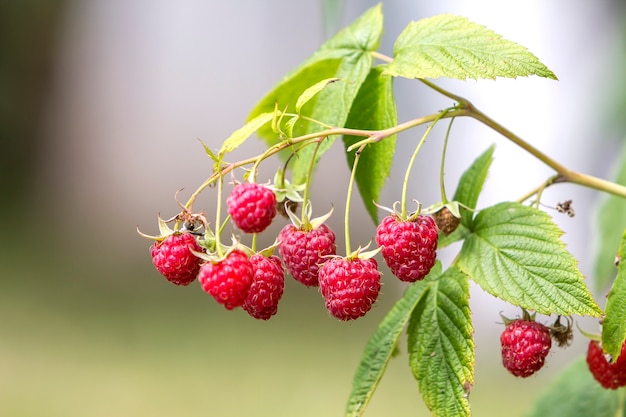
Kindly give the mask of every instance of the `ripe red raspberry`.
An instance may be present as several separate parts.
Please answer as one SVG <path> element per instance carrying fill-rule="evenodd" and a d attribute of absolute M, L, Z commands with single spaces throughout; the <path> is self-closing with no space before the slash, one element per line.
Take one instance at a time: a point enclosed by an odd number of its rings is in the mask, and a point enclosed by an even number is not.
<path fill-rule="evenodd" d="M 352 320 L 365 315 L 376 301 L 380 290 L 380 274 L 376 260 L 372 258 L 368 259 L 355 259 L 333 258 L 323 264 L 319 271 L 319 280 L 320 290 L 325 300 L 326 307 L 333 317 L 343 321 Z"/>
<path fill-rule="evenodd" d="M 284 288 L 284 270 L 280 258 L 273 256 L 267 257 L 257 253 L 250 257 L 254 272 L 253 281 L 242 308 L 251 316 L 257 319 L 267 320 L 277 313 L 278 304 L 283 294 Z"/>
<path fill-rule="evenodd" d="M 169 281 L 177 285 L 186 286 L 195 280 L 200 268 L 200 259 L 190 251 L 202 252 L 202 249 L 192 234 L 188 233 L 176 233 L 166 237 L 161 242 L 157 241 L 150 249 L 153 263 L 157 270 Z"/>
<path fill-rule="evenodd" d="M 589 344 L 586 359 L 589 369 L 595 379 L 606 389 L 615 389 L 626 386 L 626 342 L 622 346 L 621 351 L 617 361 L 613 363 L 610 358 L 603 351 L 599 342 L 591 340 Z"/>
<path fill-rule="evenodd" d="M 387 215 L 376 229 L 376 242 L 382 249 L 382 255 L 387 265 L 391 270 L 393 274 L 403 281 L 412 282 L 423 279 L 429 272 L 436 262 L 436 253 L 438 238 L 438 232 L 434 221 L 431 217 L 420 215 L 413 221 L 405 221 L 394 215 Z"/>
<path fill-rule="evenodd" d="M 209 261 L 203 264 L 198 275 L 198 279 L 204 291 L 213 296 L 217 302 L 224 305 L 227 310 L 231 310 L 236 307 L 242 306 L 246 298 L 252 282 L 253 276 L 253 267 L 247 255 L 243 252 L 239 250 L 233 250 L 222 260 L 216 263 Z"/>
<path fill-rule="evenodd" d="M 502 333 L 500 338 L 501 344 L 503 365 L 509 372 L 518 377 L 527 377 L 533 374 L 543 367 L 546 358 L 550 350 L 552 343 L 549 330 L 546 326 L 538 322 L 519 319 L 509 323 Z"/>
<path fill-rule="evenodd" d="M 309 231 L 300 230 L 292 224 L 288 224 L 281 231 L 278 238 L 279 241 L 278 246 L 279 252 L 288 271 L 296 280 L 307 286 L 318 286 L 318 271 L 320 266 L 328 259 L 324 256 L 336 255 L 335 234 L 326 224 L 322 224 L 318 227 Z"/>
<path fill-rule="evenodd" d="M 228 211 L 235 225 L 245 233 L 259 233 L 266 229 L 271 223 L 276 214 L 276 198 L 274 192 L 265 186 L 253 183 L 242 183 L 235 186 L 227 199 L 227 203 Z"/>

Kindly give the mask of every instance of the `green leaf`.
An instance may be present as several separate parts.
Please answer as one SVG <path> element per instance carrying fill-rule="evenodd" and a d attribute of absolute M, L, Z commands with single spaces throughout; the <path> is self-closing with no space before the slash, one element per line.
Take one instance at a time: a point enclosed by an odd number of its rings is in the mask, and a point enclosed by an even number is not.
<path fill-rule="evenodd" d="M 493 159 L 493 154 L 495 149 L 495 145 L 491 145 L 488 149 L 475 159 L 471 166 L 463 173 L 461 177 L 453 199 L 472 209 L 476 208 L 478 199 L 481 192 Z M 471 230 L 473 223 L 474 213 L 462 207 L 461 208 L 461 224 Z"/>
<path fill-rule="evenodd" d="M 599 292 L 604 292 L 615 277 L 616 272 L 614 262 L 621 237 L 621 231 L 626 225 L 626 199 L 621 197 L 611 195 L 606 198 L 599 208 L 597 215 L 598 228 L 597 249 L 595 259 L 595 289 Z M 618 169 L 615 176 L 615 182 L 626 186 L 626 141 L 624 144 L 621 155 L 618 160 Z"/>
<path fill-rule="evenodd" d="M 481 210 L 474 220 L 473 233 L 466 237 L 458 259 L 458 266 L 487 292 L 515 305 L 544 314 L 576 315 L 587 315 L 598 317 L 603 313 L 592 297 L 577 266 L 577 261 L 566 249 L 560 237 L 563 233 L 546 213 L 534 208 L 515 203 L 501 203 L 494 206 Z"/>
<path fill-rule="evenodd" d="M 249 137 L 274 118 L 274 112 L 268 113 L 262 113 L 257 116 L 245 124 L 244 126 L 232 133 L 230 137 L 223 142 L 219 154 L 221 156 L 236 149 Z"/>
<path fill-rule="evenodd" d="M 452 267 L 442 273 L 436 274 L 431 273 L 427 278 L 430 288 L 414 310 L 408 325 L 408 345 L 410 365 L 426 404 L 436 417 L 457 417 L 470 415 L 469 393 L 474 382 L 474 350 L 473 331 L 469 301 L 469 283 L 467 278 L 457 267 Z"/>
<path fill-rule="evenodd" d="M 340 80 L 340 78 L 335 77 L 326 79 L 320 81 L 305 90 L 297 99 L 295 108 L 297 113 L 299 113 L 304 105 L 321 91 L 328 85 Z"/>
<path fill-rule="evenodd" d="M 468 78 L 475 79 L 494 79 L 498 77 L 515 78 L 519 76 L 537 75 L 541 77 L 556 79 L 555 75 L 531 53 L 525 48 L 513 42 L 504 39 L 498 34 L 463 17 L 447 14 L 443 14 L 415 22 L 411 22 L 398 37 L 394 46 L 394 60 L 389 66 L 387 71 L 390 75 L 411 78 L 433 78 L 446 77 L 464 80 Z"/>
<path fill-rule="evenodd" d="M 304 64 L 295 71 L 288 75 L 271 91 L 261 100 L 257 104 L 250 114 L 248 121 L 263 113 L 269 112 L 273 112 L 276 106 L 282 111 L 289 113 L 295 112 L 295 105 L 298 99 L 307 88 L 325 79 L 331 78 L 336 74 L 341 61 L 340 59 L 327 59 L 312 61 Z M 266 140 L 270 146 L 277 142 L 277 133 L 269 126 L 267 125 L 258 130 L 258 135 Z M 298 130 L 293 126 L 294 134 L 302 134 L 304 127 L 307 123 L 303 123 Z M 308 113 L 306 112 L 302 115 L 310 115 L 310 108 Z M 314 97 L 311 102 L 315 101 Z"/>
<path fill-rule="evenodd" d="M 310 115 L 313 120 L 321 121 L 328 125 L 339 127 L 344 127 L 353 103 L 362 85 L 370 72 L 373 60 L 371 52 L 378 48 L 382 31 L 383 24 L 381 4 L 370 9 L 353 23 L 323 45 L 318 53 L 321 57 L 335 57 L 340 56 L 342 60 L 334 76 L 347 82 L 333 84 L 333 88 L 326 88 L 319 95 Z M 293 180 L 298 183 L 306 180 L 311 163 L 316 164 L 324 153 L 332 146 L 337 137 L 327 137 L 317 150 L 312 146 L 305 147 L 299 153 L 292 166 Z M 313 133 L 324 129 L 317 124 L 309 123 L 305 133 Z"/>
<path fill-rule="evenodd" d="M 623 415 L 617 413 L 620 408 L 620 390 L 606 390 L 594 379 L 588 369 L 585 358 L 581 357 L 576 360 L 549 385 L 524 417 L 613 417 Z"/>
<path fill-rule="evenodd" d="M 383 69 L 375 66 L 370 72 L 366 80 L 362 85 L 350 111 L 346 126 L 368 130 L 378 130 L 395 126 L 397 122 L 397 115 L 395 102 L 393 94 L 393 77 L 381 76 Z M 395 150 L 396 136 L 392 135 L 381 141 L 367 145 L 361 154 L 356 174 L 356 183 L 365 206 L 374 223 L 378 223 L 377 208 L 374 203 L 379 200 L 381 190 L 390 174 Z M 343 136 L 345 149 L 364 138 L 353 136 Z M 353 166 L 355 156 L 354 152 L 346 152 L 349 166 Z"/>
<path fill-rule="evenodd" d="M 438 242 L 438 249 L 444 248 L 456 242 L 464 239 L 472 232 L 462 224 L 459 225 L 455 231 L 448 235 L 446 235 L 442 232 L 439 233 Z"/>
<path fill-rule="evenodd" d="M 475 209 L 490 167 L 493 160 L 493 154 L 495 149 L 495 145 L 491 145 L 487 150 L 474 160 L 472 164 L 462 175 L 459 181 L 453 200 L 458 202 L 471 209 Z M 474 213 L 460 206 L 461 222 L 458 228 L 451 234 L 447 236 L 442 234 L 439 238 L 438 247 L 443 248 L 457 241 L 465 238 L 468 234 L 473 224 Z"/>
<path fill-rule="evenodd" d="M 303 111 L 302 115 L 331 126 L 344 127 L 349 111 L 360 87 L 369 73 L 372 62 L 371 52 L 377 50 L 382 33 L 383 18 L 380 4 L 367 11 L 349 26 L 341 31 L 327 42 L 298 68 L 284 79 L 267 95 L 257 105 L 250 114 L 251 119 L 260 113 L 272 111 L 277 102 L 279 109 L 284 109 L 288 112 L 293 112 L 298 99 L 306 89 L 327 78 L 340 78 L 346 82 L 333 84 L 332 88 L 326 88 L 310 99 Z M 294 158 L 292 168 L 294 182 L 301 183 L 305 181 L 315 151 L 313 146 L 307 146 L 298 153 L 298 158 Z M 323 129 L 321 125 L 300 119 L 294 128 L 294 136 L 317 132 Z M 317 162 L 324 152 L 330 148 L 336 138 L 330 137 L 320 145 L 313 163 Z M 270 129 L 260 130 L 259 134 L 271 144 L 276 142 L 276 134 Z"/>
<path fill-rule="evenodd" d="M 622 238 L 618 254 L 621 260 L 618 266 L 618 271 L 617 276 L 608 294 L 605 315 L 602 325 L 602 346 L 604 351 L 612 356 L 613 360 L 617 360 L 621 351 L 621 347 L 626 339 L 626 239 L 626 230 L 625 228 Z"/>
<path fill-rule="evenodd" d="M 346 416 L 354 417 L 362 415 L 381 379 L 391 358 L 394 356 L 400 335 L 405 327 L 413 310 L 419 301 L 427 293 L 428 285 L 424 280 L 409 286 L 402 298 L 398 300 L 379 325 L 377 329 L 368 342 L 353 381 L 352 390 L 349 397 L 346 409 Z"/>

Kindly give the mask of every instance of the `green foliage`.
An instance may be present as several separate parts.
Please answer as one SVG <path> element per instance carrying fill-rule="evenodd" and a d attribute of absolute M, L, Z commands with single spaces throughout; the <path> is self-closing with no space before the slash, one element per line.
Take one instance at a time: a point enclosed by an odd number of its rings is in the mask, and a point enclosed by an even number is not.
<path fill-rule="evenodd" d="M 397 115 L 393 91 L 393 77 L 381 76 L 383 67 L 374 67 L 363 84 L 351 109 L 345 126 L 370 130 L 378 130 L 392 127 L 397 124 Z M 356 174 L 356 180 L 361 197 L 368 212 L 375 224 L 378 223 L 377 208 L 373 202 L 378 202 L 380 193 L 391 170 L 395 149 L 396 137 L 393 135 L 380 141 L 367 145 L 361 154 Z M 346 149 L 363 138 L 352 136 L 343 136 L 344 144 Z M 353 165 L 355 156 L 354 152 L 346 152 L 349 166 Z"/>
<path fill-rule="evenodd" d="M 261 113 L 248 122 L 242 127 L 231 134 L 223 143 L 218 155 L 222 158 L 225 154 L 234 150 L 244 143 L 244 141 L 274 118 L 274 113 Z"/>
<path fill-rule="evenodd" d="M 404 295 L 392 308 L 387 314 L 367 344 L 360 363 L 355 375 L 346 410 L 346 416 L 356 417 L 362 415 L 379 383 L 388 364 L 397 346 L 399 338 L 409 319 L 413 310 L 417 304 L 425 295 L 429 287 L 423 280 L 408 287 Z"/>
<path fill-rule="evenodd" d="M 499 35 L 483 26 L 474 23 L 463 17 L 446 14 L 433 17 L 410 23 L 397 39 L 394 45 L 394 60 L 389 66 L 387 71 L 390 75 L 411 78 L 435 78 L 444 77 L 460 79 L 494 79 L 498 77 L 513 78 L 532 75 L 556 79 L 556 76 L 531 53 L 525 48 L 513 42 L 505 40 Z"/>
<path fill-rule="evenodd" d="M 620 397 L 621 391 L 607 390 L 594 380 L 588 369 L 584 358 L 579 358 L 570 365 L 551 385 L 548 389 L 544 390 L 541 396 L 525 417 L 614 417 L 624 415 L 617 410 L 623 410 L 625 405 Z"/>
<path fill-rule="evenodd" d="M 461 16 L 442 15 L 410 23 L 395 42 L 393 60 L 376 52 L 383 31 L 381 4 L 366 11 L 360 18 L 326 42 L 302 64 L 276 85 L 253 109 L 246 124 L 225 140 L 217 155 L 204 146 L 219 170 L 192 195 L 188 208 L 202 189 L 233 169 L 251 165 L 255 167 L 266 158 L 279 152 L 290 156 L 291 182 L 281 168 L 274 179 L 280 203 L 287 197 L 302 204 L 305 215 L 311 201 L 302 201 L 299 190 L 307 196 L 312 179 L 308 172 L 341 135 L 348 165 L 353 167 L 357 151 L 361 154 L 354 178 L 366 208 L 374 224 L 378 223 L 377 202 L 393 165 L 397 133 L 431 122 L 416 150 L 420 149 L 437 120 L 470 116 L 492 128 L 556 170 L 559 178 L 572 174 L 486 116 L 467 101 L 427 81 L 426 85 L 458 102 L 447 110 L 399 124 L 393 90 L 395 77 L 418 78 L 490 79 L 536 75 L 556 80 L 556 76 L 528 50 Z M 474 382 L 475 356 L 468 281 L 472 279 L 485 291 L 514 305 L 546 315 L 584 315 L 600 317 L 604 314 L 594 300 L 574 259 L 561 240 L 562 232 L 547 213 L 520 203 L 503 202 L 476 212 L 478 201 L 493 160 L 495 149 L 493 144 L 472 162 L 460 178 L 452 203 L 444 195 L 441 202 L 430 207 L 431 213 L 446 204 L 462 216 L 460 225 L 451 235 L 438 238 L 439 249 L 462 239 L 460 253 L 446 270 L 439 261 L 424 280 L 411 284 L 380 324 L 368 342 L 355 375 L 345 415 L 361 417 L 396 350 L 403 329 L 407 328 L 409 364 L 424 400 L 435 417 L 470 417 L 469 393 Z M 567 370 L 529 416 L 615 416 L 617 397 L 601 389 L 580 361 Z M 626 224 L 626 200 L 611 198 L 603 206 L 601 222 L 602 251 L 598 259 L 598 288 L 606 288 L 615 274 L 607 269 L 618 247 L 622 258 L 626 252 L 626 230 L 619 245 L 619 233 Z M 615 358 L 626 336 L 626 260 L 621 262 L 607 301 L 603 327 L 603 345 Z M 221 164 L 223 156 L 239 147 L 256 132 L 270 148 L 260 156 L 235 164 Z M 579 174 L 576 183 L 619 194 L 619 187 L 607 188 L 604 182 Z M 626 162 L 617 179 L 626 185 Z M 374 56 L 388 63 L 373 67 Z M 376 256 L 377 251 L 363 252 L 358 256 Z"/>
<path fill-rule="evenodd" d="M 380 41 L 383 23 L 381 5 L 377 5 L 369 10 L 353 23 L 329 40 L 298 69 L 280 83 L 276 88 L 263 98 L 252 111 L 251 118 L 276 106 L 281 109 L 294 105 L 305 90 L 312 85 L 329 78 L 340 78 L 346 82 L 335 83 L 322 90 L 310 104 L 308 111 L 303 110 L 302 114 L 330 126 L 344 126 L 355 98 L 362 84 L 370 72 L 372 61 L 371 53 L 377 49 Z M 336 138 L 331 137 L 323 141 L 314 158 L 315 148 L 306 146 L 299 153 L 292 166 L 293 182 L 304 183 L 311 163 L 316 163 L 326 150 L 330 148 Z M 302 134 L 318 132 L 324 128 L 318 124 L 304 123 L 296 131 Z M 271 142 L 276 141 L 276 133 L 267 130 L 258 132 L 263 137 Z"/>
<path fill-rule="evenodd" d="M 566 249 L 560 238 L 562 232 L 547 214 L 539 210 L 516 203 L 501 203 L 483 210 L 476 216 L 471 233 L 465 240 L 459 256 L 458 266 L 489 293 L 515 305 L 544 314 L 583 315 L 600 316 L 602 312 L 593 299 L 577 266 L 577 261 Z"/>
<path fill-rule="evenodd" d="M 453 200 L 462 204 L 460 212 L 461 216 L 461 223 L 455 232 L 447 236 L 441 236 L 439 240 L 439 248 L 444 247 L 454 242 L 466 237 L 473 223 L 474 213 L 469 209 L 475 209 L 490 167 L 493 160 L 493 155 L 496 145 L 492 145 L 475 160 L 472 164 L 462 175 L 455 193 Z"/>
<path fill-rule="evenodd" d="M 617 276 L 608 295 L 602 327 L 602 346 L 604 351 L 612 356 L 615 361 L 618 358 L 623 344 L 626 338 L 626 239 L 626 228 L 624 230 L 619 250 L 619 255 L 622 261 L 619 262 Z"/>
<path fill-rule="evenodd" d="M 313 85 L 305 90 L 297 99 L 295 109 L 297 113 L 301 112 L 303 106 L 321 91 L 328 85 L 341 79 L 335 77 L 322 80 Z"/>
<path fill-rule="evenodd" d="M 413 312 L 408 327 L 408 345 L 410 365 L 426 404 L 432 411 L 434 416 L 470 416 L 469 393 L 474 381 L 474 345 L 469 302 L 469 285 L 467 277 L 457 268 L 451 267 L 444 272 L 435 267 L 425 279 L 430 288 Z"/>
<path fill-rule="evenodd" d="M 615 272 L 614 261 L 618 248 L 621 237 L 622 230 L 626 225 L 626 199 L 612 195 L 607 197 L 598 210 L 597 245 L 597 252 L 595 264 L 595 287 L 597 291 L 605 291 L 615 277 Z M 615 177 L 615 181 L 619 184 L 626 185 L 626 142 L 617 164 L 619 168 Z"/>
<path fill-rule="evenodd" d="M 326 79 L 334 77 L 342 60 L 336 59 L 323 59 L 305 62 L 296 70 L 288 75 L 271 90 L 264 98 L 259 101 L 250 114 L 248 120 L 252 120 L 260 114 L 274 112 L 277 106 L 279 110 L 286 112 L 296 112 L 295 106 L 299 97 L 311 86 L 316 84 Z M 265 139 L 268 145 L 271 146 L 281 139 L 271 127 L 267 125 L 259 129 L 258 134 L 261 138 Z M 299 135 L 304 133 L 309 122 L 300 119 L 300 123 L 293 132 L 293 136 Z M 310 110 L 314 106 L 317 96 L 315 96 L 308 103 L 305 109 L 300 112 L 303 116 L 310 116 Z"/>

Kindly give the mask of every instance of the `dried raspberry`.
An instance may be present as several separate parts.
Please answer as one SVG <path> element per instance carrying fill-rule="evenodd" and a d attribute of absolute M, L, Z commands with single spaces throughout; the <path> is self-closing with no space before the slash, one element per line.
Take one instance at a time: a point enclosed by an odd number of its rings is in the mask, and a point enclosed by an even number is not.
<path fill-rule="evenodd" d="M 552 343 L 549 330 L 546 326 L 540 323 L 533 321 L 519 319 L 509 323 L 501 335 L 502 361 L 505 368 L 512 374 L 518 377 L 527 377 L 533 374 L 543 367 L 546 358 L 550 350 Z"/>
<path fill-rule="evenodd" d="M 622 346 L 621 351 L 617 361 L 612 362 L 609 356 L 604 353 L 599 342 L 592 340 L 589 344 L 586 359 L 589 369 L 595 379 L 606 389 L 615 389 L 626 386 L 626 342 Z"/>
<path fill-rule="evenodd" d="M 284 288 L 284 271 L 280 259 L 276 256 L 267 257 L 260 254 L 255 254 L 250 258 L 254 271 L 253 281 L 242 308 L 251 316 L 257 319 L 267 320 L 277 313 L 278 304 L 283 294 Z"/>
<path fill-rule="evenodd" d="M 380 289 L 380 274 L 376 260 L 372 258 L 368 259 L 355 259 L 333 258 L 326 262 L 319 270 L 319 280 L 320 290 L 325 299 L 326 309 L 336 318 L 344 321 L 356 319 L 366 314 L 371 308 L 377 299 Z"/>
<path fill-rule="evenodd" d="M 433 218 L 439 230 L 441 230 L 446 236 L 449 235 L 457 229 L 460 223 L 461 219 L 453 214 L 447 207 L 443 207 L 438 211 L 433 214 Z"/>
<path fill-rule="evenodd" d="M 431 217 L 420 215 L 413 221 L 405 221 L 394 215 L 387 215 L 376 229 L 376 242 L 382 249 L 382 255 L 387 265 L 391 270 L 393 274 L 403 281 L 412 282 L 423 279 L 434 265 L 436 261 L 436 253 L 438 238 L 437 228 L 434 221 Z"/>
<path fill-rule="evenodd" d="M 195 280 L 200 268 L 200 259 L 190 251 L 202 252 L 202 249 L 192 234 L 188 233 L 176 233 L 166 237 L 161 241 L 156 241 L 150 249 L 153 263 L 157 270 L 169 281 L 177 285 L 186 286 Z"/>
<path fill-rule="evenodd" d="M 318 272 L 320 265 L 327 260 L 326 255 L 336 255 L 335 234 L 326 224 L 322 224 L 318 227 L 312 230 L 308 231 L 301 230 L 292 224 L 284 226 L 278 237 L 279 242 L 278 245 L 279 252 L 288 271 L 296 280 L 307 286 L 318 286 Z"/>
<path fill-rule="evenodd" d="M 209 261 L 203 264 L 198 275 L 198 279 L 204 291 L 213 296 L 217 302 L 224 305 L 227 310 L 231 310 L 236 307 L 242 306 L 246 298 L 253 279 L 253 267 L 247 255 L 243 252 L 239 250 L 233 250 L 222 260 L 216 263 Z"/>
<path fill-rule="evenodd" d="M 245 233 L 259 233 L 266 229 L 271 223 L 276 214 L 276 198 L 274 192 L 265 186 L 253 183 L 242 183 L 235 186 L 227 199 L 228 211 L 235 225 Z"/>

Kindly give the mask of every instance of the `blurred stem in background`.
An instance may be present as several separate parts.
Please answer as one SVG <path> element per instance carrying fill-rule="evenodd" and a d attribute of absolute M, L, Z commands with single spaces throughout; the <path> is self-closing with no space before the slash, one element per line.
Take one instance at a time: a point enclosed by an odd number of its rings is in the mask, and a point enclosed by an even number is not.
<path fill-rule="evenodd" d="M 62 21 L 67 0 L 0 1 L 0 191 L 2 198 L 0 215 L 13 217 L 20 212 L 25 202 L 25 198 L 31 188 L 34 175 L 36 158 L 41 140 L 45 134 L 41 129 L 44 105 L 52 80 L 52 73 Z"/>

